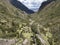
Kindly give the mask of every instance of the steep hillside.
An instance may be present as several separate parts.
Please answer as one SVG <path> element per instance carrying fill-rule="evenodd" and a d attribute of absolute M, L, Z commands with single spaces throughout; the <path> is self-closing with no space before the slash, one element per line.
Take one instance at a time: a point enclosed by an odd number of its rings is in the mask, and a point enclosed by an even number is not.
<path fill-rule="evenodd" d="M 60 45 L 59 41 L 60 43 L 60 38 L 59 40 L 60 36 L 59 37 L 60 33 L 60 0 L 55 0 L 57 1 L 54 1 L 49 4 L 41 11 L 36 14 L 30 16 L 32 17 L 29 17 L 33 20 L 35 20 L 35 22 L 33 24 L 37 22 L 39 24 L 43 26 L 42 28 L 44 27 L 48 29 L 46 30 L 50 30 L 48 31 L 52 33 L 52 35 L 53 35 L 51 40 L 50 41 L 54 41 L 54 44 L 50 44 L 53 45 L 58 45 L 56 44 Z M 43 32 L 41 33 L 45 33 L 44 30 L 44 29 L 39 29 Z M 52 42 L 50 42 L 50 43 L 51 43 Z"/>
<path fill-rule="evenodd" d="M 16 45 L 20 45 L 18 44 L 25 45 L 60 45 L 60 0 L 55 0 L 51 2 L 51 3 L 47 5 L 40 11 L 40 10 L 36 13 L 32 14 L 28 14 L 23 11 L 22 11 L 19 9 L 15 7 L 9 2 L 11 0 L 0 0 L 0 38 L 8 39 L 12 39 L 12 38 L 16 39 L 20 39 L 14 44 Z M 28 42 L 25 42 L 26 41 Z"/>
<path fill-rule="evenodd" d="M 15 24 L 16 25 L 23 22 L 27 22 L 28 18 L 26 14 L 25 15 L 23 11 L 21 11 L 13 6 L 9 3 L 9 0 L 0 0 L 0 29 L 4 31 L 7 30 L 12 30 L 10 29 L 14 30 L 16 28 Z M 4 28 L 3 29 L 3 27 L 4 27 Z"/>

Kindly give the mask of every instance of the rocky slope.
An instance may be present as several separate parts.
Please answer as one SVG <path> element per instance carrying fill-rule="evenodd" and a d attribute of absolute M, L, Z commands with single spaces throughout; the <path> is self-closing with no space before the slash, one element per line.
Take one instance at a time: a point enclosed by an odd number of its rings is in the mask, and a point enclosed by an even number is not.
<path fill-rule="evenodd" d="M 22 11 L 19 9 L 15 7 L 11 4 L 10 3 L 9 1 L 11 0 L 0 0 L 0 38 L 9 39 L 13 39 L 11 38 L 18 39 L 18 41 L 14 44 L 19 45 L 19 44 L 24 45 L 60 45 L 60 0 L 56 0 L 52 2 L 46 6 L 44 7 L 46 8 L 44 8 L 40 11 L 36 13 L 32 14 L 28 14 L 23 11 Z"/>

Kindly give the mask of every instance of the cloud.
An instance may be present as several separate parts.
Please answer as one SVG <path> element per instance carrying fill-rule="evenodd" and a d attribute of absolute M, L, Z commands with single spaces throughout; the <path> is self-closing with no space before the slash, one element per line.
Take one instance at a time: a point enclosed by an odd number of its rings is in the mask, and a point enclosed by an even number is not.
<path fill-rule="evenodd" d="M 34 12 L 38 11 L 39 8 L 44 1 L 48 1 L 46 0 L 16 0 L 18 1 L 25 5 L 26 7 L 34 11 Z"/>

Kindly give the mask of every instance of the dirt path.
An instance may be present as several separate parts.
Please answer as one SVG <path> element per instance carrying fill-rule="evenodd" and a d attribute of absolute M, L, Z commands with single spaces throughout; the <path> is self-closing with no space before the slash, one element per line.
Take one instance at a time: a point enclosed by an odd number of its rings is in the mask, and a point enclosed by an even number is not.
<path fill-rule="evenodd" d="M 0 45 L 11 45 L 16 43 L 16 40 L 14 39 L 0 39 Z"/>

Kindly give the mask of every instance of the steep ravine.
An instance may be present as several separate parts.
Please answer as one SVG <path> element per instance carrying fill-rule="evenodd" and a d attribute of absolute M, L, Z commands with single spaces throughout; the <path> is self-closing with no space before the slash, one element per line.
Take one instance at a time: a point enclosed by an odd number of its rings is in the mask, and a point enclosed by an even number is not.
<path fill-rule="evenodd" d="M 9 45 L 13 43 L 15 44 L 13 45 L 58 45 L 56 44 L 60 45 L 60 0 L 56 0 L 52 2 L 46 6 L 40 11 L 37 13 L 32 14 L 28 14 L 21 10 L 17 8 L 8 2 L 11 0 L 0 0 L 0 45 Z M 16 40 L 17 39 L 19 40 Z"/>

